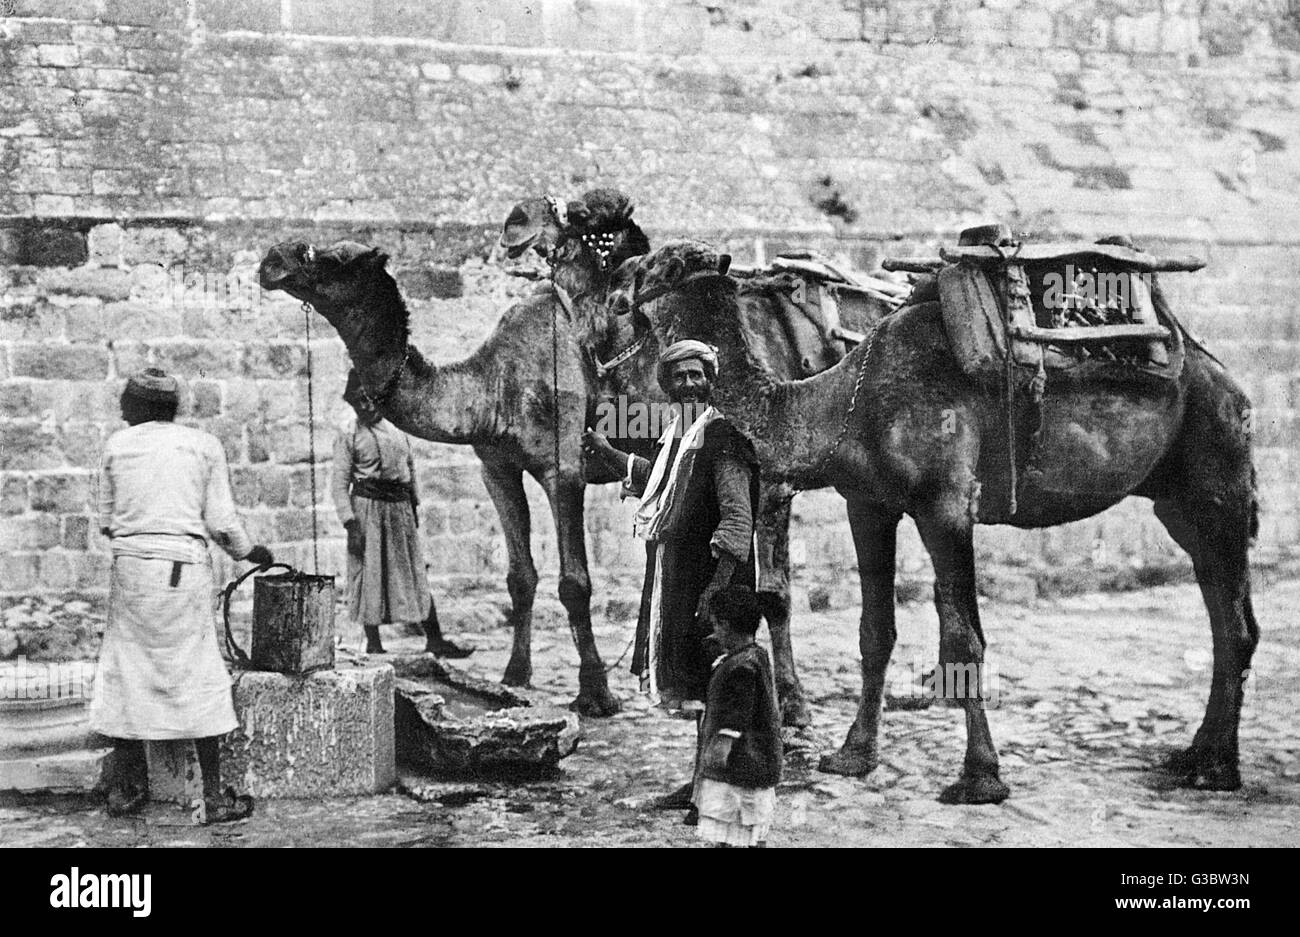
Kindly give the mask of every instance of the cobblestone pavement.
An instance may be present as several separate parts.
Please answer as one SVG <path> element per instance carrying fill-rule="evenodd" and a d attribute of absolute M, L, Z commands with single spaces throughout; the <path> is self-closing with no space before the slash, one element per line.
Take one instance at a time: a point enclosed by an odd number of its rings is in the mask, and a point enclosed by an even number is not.
<path fill-rule="evenodd" d="M 1300 743 L 1295 702 L 1300 687 L 1300 581 L 1258 586 L 1256 606 L 1263 631 L 1241 729 L 1243 790 L 1228 794 L 1169 789 L 1152 766 L 1163 754 L 1189 742 L 1204 710 L 1210 675 L 1210 634 L 1196 587 L 1168 586 L 1143 592 L 1083 596 L 1018 605 L 989 600 L 983 612 L 998 700 L 989 717 L 1012 798 L 1000 806 L 948 807 L 935 800 L 960 769 L 964 735 L 960 711 L 942 707 L 886 713 L 881 768 L 862 781 L 817 773 L 817 756 L 838 745 L 853 715 L 857 691 L 856 610 L 800 615 L 795 622 L 796 649 L 816 718 L 812 729 L 788 737 L 788 758 L 771 845 L 1294 846 L 1300 843 Z M 676 814 L 648 810 L 648 799 L 686 779 L 693 742 L 693 725 L 646 706 L 622 664 L 610 676 L 625 708 L 611 720 L 584 720 L 584 740 L 556 778 L 528 783 L 443 783 L 407 778 L 408 793 L 317 802 L 263 801 L 253 819 L 230 827 L 196 830 L 167 808 L 152 808 L 148 820 L 109 820 L 100 805 L 73 799 L 13 800 L 0 803 L 0 843 L 8 845 L 504 845 L 525 846 L 690 845 L 694 836 Z M 539 602 L 535 647 L 536 689 L 542 698 L 565 702 L 576 692 L 577 660 L 557 603 Z M 468 669 L 496 679 L 503 670 L 510 642 L 505 629 L 489 627 L 505 597 L 493 596 L 474 605 L 449 603 L 442 616 L 450 634 L 466 634 L 479 648 Z M 908 667 L 928 667 L 937 644 L 937 622 L 929 604 L 901 605 L 895 666 L 902 686 Z M 596 634 L 607 661 L 613 662 L 627 644 L 629 624 L 600 619 Z M 418 638 L 390 640 L 390 647 L 416 649 Z"/>

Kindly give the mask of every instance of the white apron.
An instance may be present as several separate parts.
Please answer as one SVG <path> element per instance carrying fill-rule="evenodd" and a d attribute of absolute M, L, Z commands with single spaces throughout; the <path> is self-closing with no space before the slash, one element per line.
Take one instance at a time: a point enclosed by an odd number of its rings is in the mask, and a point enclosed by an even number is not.
<path fill-rule="evenodd" d="M 159 740 L 188 739 L 223 735 L 239 726 L 233 706 L 230 678 L 217 646 L 213 615 L 214 585 L 210 561 L 181 563 L 179 582 L 172 588 L 173 560 L 120 555 L 113 557 L 108 618 L 100 655 L 95 694 L 90 707 L 91 729 L 112 738 Z"/>

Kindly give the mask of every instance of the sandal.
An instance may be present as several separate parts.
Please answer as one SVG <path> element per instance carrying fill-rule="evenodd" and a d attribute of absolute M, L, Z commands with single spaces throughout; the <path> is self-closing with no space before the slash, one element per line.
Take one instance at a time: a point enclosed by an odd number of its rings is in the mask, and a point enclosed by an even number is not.
<path fill-rule="evenodd" d="M 474 653 L 475 648 L 463 648 L 446 639 L 439 639 L 435 641 L 427 641 L 425 651 L 439 658 L 452 659 L 461 659 L 466 658 Z"/>
<path fill-rule="evenodd" d="M 673 791 L 654 798 L 649 805 L 653 810 L 689 810 L 694 809 L 693 798 L 694 782 L 688 782 Z"/>
<path fill-rule="evenodd" d="M 112 787 L 108 793 L 106 809 L 109 816 L 116 818 L 139 815 L 148 801 L 148 790 L 138 785 L 130 784 L 121 787 Z"/>
<path fill-rule="evenodd" d="M 234 822 L 249 818 L 254 813 L 254 798 L 250 795 L 237 795 L 232 787 L 227 787 L 224 794 L 224 802 L 216 803 L 208 801 L 206 805 L 206 814 L 205 825 Z"/>

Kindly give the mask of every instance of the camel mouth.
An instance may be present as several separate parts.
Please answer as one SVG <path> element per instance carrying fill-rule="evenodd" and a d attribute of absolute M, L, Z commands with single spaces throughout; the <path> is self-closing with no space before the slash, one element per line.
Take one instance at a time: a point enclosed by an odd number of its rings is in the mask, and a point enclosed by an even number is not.
<path fill-rule="evenodd" d="M 534 235 L 516 243 L 507 243 L 502 239 L 501 244 L 505 251 L 507 257 L 511 260 L 516 260 L 523 256 L 529 249 L 538 246 L 538 252 L 544 256 L 545 254 L 538 244 L 538 234 Z"/>
<path fill-rule="evenodd" d="M 283 290 L 293 282 L 302 269 L 302 262 L 311 250 L 309 246 L 284 244 L 275 246 L 268 251 L 259 266 L 258 273 L 259 285 L 266 290 Z"/>

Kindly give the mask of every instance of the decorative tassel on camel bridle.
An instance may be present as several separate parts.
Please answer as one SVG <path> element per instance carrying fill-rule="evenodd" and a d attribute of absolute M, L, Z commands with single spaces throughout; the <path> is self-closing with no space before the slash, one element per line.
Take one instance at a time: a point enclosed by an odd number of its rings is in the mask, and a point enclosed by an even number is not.
<path fill-rule="evenodd" d="M 598 267 L 603 271 L 608 268 L 617 238 L 617 232 L 593 232 L 580 235 L 579 239 L 586 248 L 596 259 Z"/>

